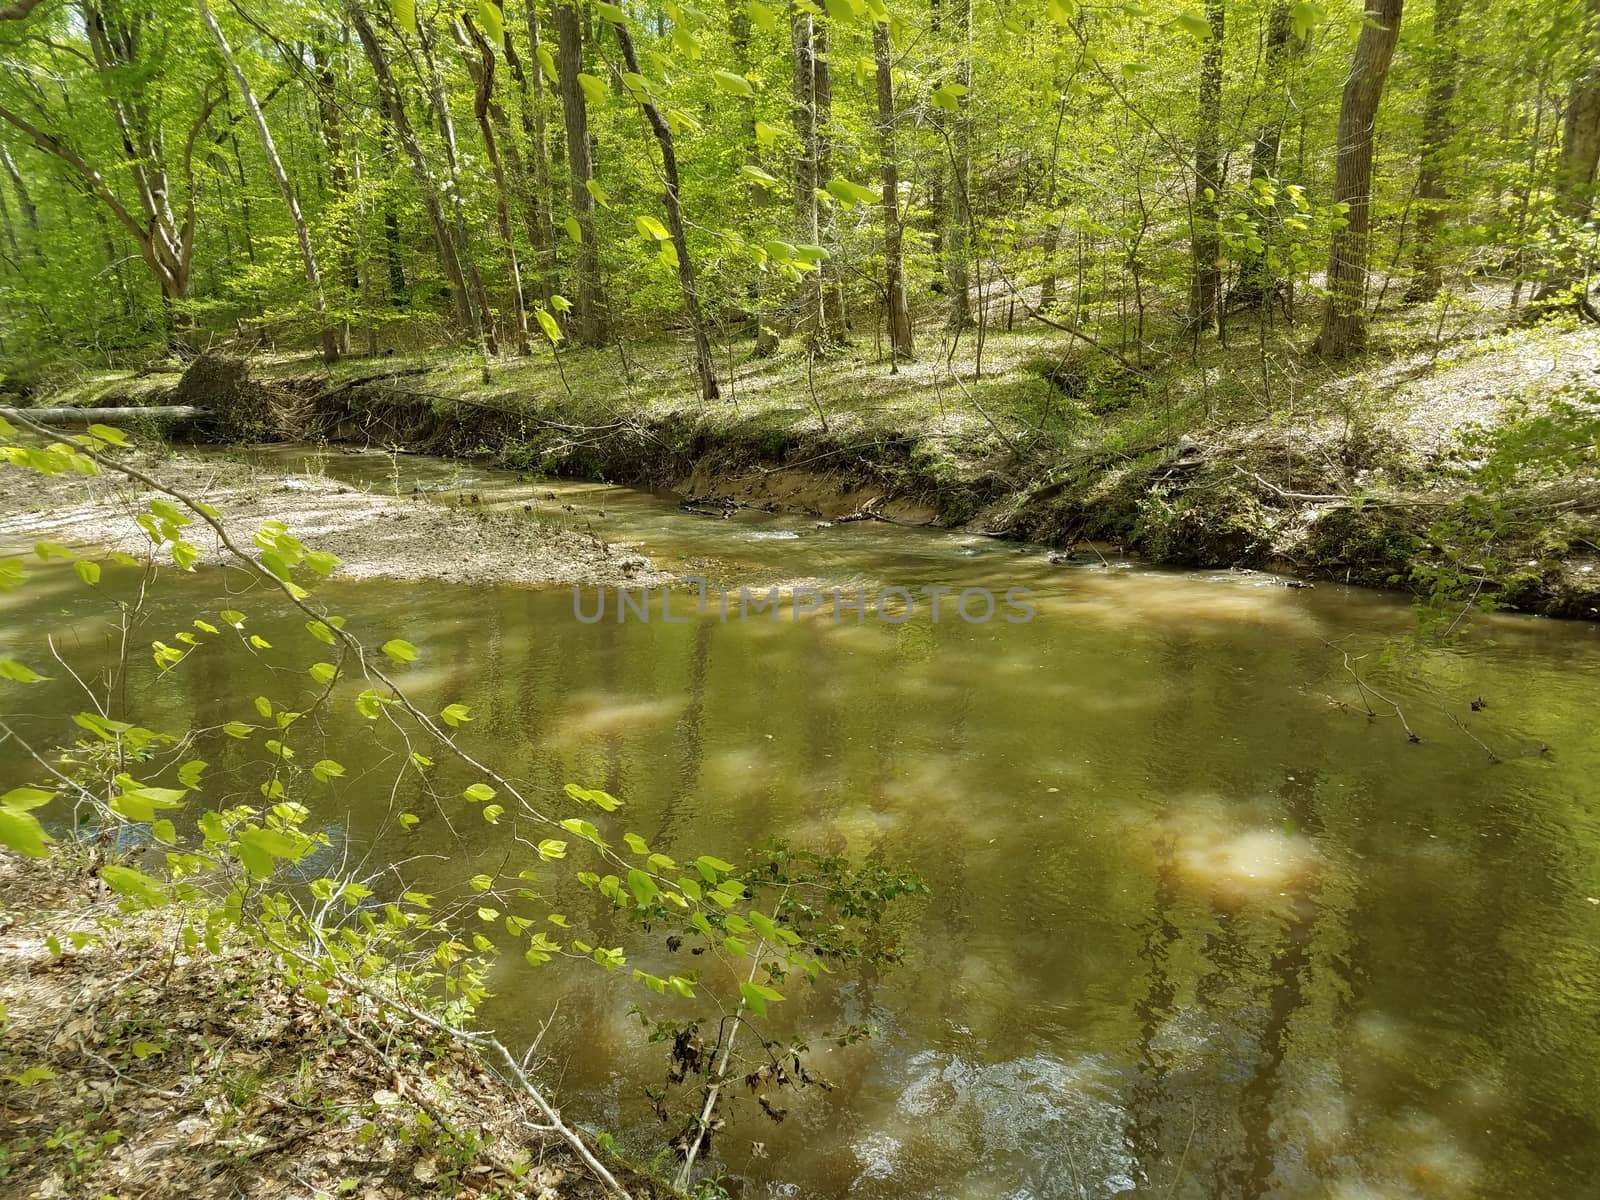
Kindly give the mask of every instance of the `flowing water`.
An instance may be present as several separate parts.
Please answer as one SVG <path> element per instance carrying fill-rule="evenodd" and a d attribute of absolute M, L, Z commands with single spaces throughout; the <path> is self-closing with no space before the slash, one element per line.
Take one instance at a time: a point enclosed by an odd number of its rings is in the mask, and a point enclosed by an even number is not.
<path fill-rule="evenodd" d="M 902 965 L 789 991 L 786 1031 L 872 1026 L 874 1039 L 841 1049 L 814 1035 L 814 1064 L 834 1088 L 780 1096 L 781 1124 L 744 1102 L 717 1138 L 710 1166 L 746 1197 L 1571 1197 L 1600 1195 L 1600 744 L 1595 732 L 1600 626 L 1505 618 L 1483 620 L 1460 649 L 1382 656 L 1414 622 L 1401 599 L 1331 586 L 1291 591 L 1252 575 L 1161 572 L 1117 563 L 1053 566 L 1041 550 L 964 535 L 744 512 L 726 521 L 680 513 L 669 498 L 620 488 L 539 482 L 432 460 L 333 455 L 315 467 L 367 486 L 477 491 L 485 502 L 535 507 L 713 579 L 866 588 L 1030 588 L 1033 620 L 972 623 L 920 607 L 899 625 L 851 612 L 740 621 L 675 600 L 674 620 L 579 622 L 571 593 L 379 581 L 326 584 L 320 596 L 373 632 L 410 638 L 422 652 L 409 678 L 428 702 L 470 701 L 468 741 L 542 796 L 573 780 L 623 797 L 627 825 L 662 851 L 734 858 L 769 835 L 914 869 L 934 891 L 891 917 Z M 529 969 L 517 959 L 500 968 L 486 1019 L 526 1042 L 537 1033 L 569 1112 L 647 1155 L 677 1129 L 656 1124 L 642 1088 L 661 1084 L 667 1064 L 627 1010 L 656 997 L 588 970 Z M 518 848 L 457 801 L 462 782 L 441 765 L 442 815 L 399 770 L 396 749 L 351 714 L 333 720 L 349 772 L 317 813 L 342 846 L 406 863 L 418 885 L 499 869 Z M 156 693 L 176 724 L 248 716 L 251 695 L 304 686 L 300 625 L 230 572 L 161 584 L 149 602 L 142 640 L 185 626 L 198 609 L 244 608 L 292 669 L 239 670 L 236 656 L 199 655 Z M 50 632 L 81 656 L 105 653 L 90 604 L 67 570 L 0 600 L 7 643 Z M 60 679 L 29 692 L 31 728 L 82 705 Z M 222 779 L 256 750 L 224 739 L 205 750 Z M 425 814 L 421 827 L 400 836 L 389 818 L 403 808 Z M 1350 666 L 1381 691 L 1369 720 Z M 1410 742 L 1387 700 L 1398 704 L 1421 742 Z M 24 765 L 0 746 L 6 778 Z"/>

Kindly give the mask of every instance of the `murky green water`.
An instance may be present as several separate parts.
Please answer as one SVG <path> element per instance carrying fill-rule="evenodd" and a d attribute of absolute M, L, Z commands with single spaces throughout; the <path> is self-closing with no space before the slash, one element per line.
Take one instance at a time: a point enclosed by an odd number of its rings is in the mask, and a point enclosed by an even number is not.
<path fill-rule="evenodd" d="M 1409 628 L 1410 611 L 1397 599 L 1330 587 L 1291 592 L 1248 577 L 1050 566 L 1043 552 L 959 535 L 751 514 L 724 521 L 688 516 L 643 492 L 549 484 L 578 510 L 560 517 L 735 580 L 813 579 L 832 587 L 1029 587 L 1037 616 L 1028 624 L 830 620 L 578 623 L 570 593 L 384 582 L 328 585 L 323 596 L 370 628 L 405 635 L 423 651 L 413 682 L 429 699 L 469 699 L 478 715 L 469 740 L 542 794 L 570 780 L 604 787 L 629 804 L 629 824 L 659 849 L 735 857 L 770 833 L 919 870 L 936 895 L 896 918 L 905 964 L 789 1002 L 809 1029 L 872 1024 L 875 1040 L 816 1056 L 835 1091 L 792 1096 L 782 1125 L 741 1108 L 716 1143 L 715 1163 L 754 1197 L 1571 1197 L 1600 1195 L 1600 738 L 1595 733 L 1600 627 L 1529 620 L 1486 621 L 1466 648 L 1364 667 L 1423 739 L 1412 745 L 1392 717 L 1369 722 L 1333 642 L 1359 655 Z M 571 1112 L 646 1151 L 666 1139 L 641 1092 L 666 1070 L 626 1010 L 650 994 L 519 962 L 504 969 L 487 1018 L 529 1037 L 556 1012 L 543 1044 Z M 393 810 L 431 811 L 414 782 L 395 789 L 397 751 L 355 718 L 331 728 L 353 770 L 318 814 L 372 860 L 412 858 L 407 876 L 424 884 L 502 865 L 507 833 L 462 813 L 450 769 L 438 783 L 445 810 L 405 837 L 377 833 Z M 139 634 L 145 640 L 186 624 L 198 606 L 245 608 L 298 672 L 304 635 L 234 574 L 162 585 Z M 90 606 L 67 571 L 0 601 L 6 643 L 50 630 L 92 656 Z M 410 491 L 412 478 L 517 504 L 547 488 L 446 463 L 411 460 L 334 456 L 323 470 Z M 164 688 L 173 716 L 234 717 L 264 685 L 293 690 L 304 676 L 244 676 L 201 654 Z M 28 728 L 80 706 L 59 682 L 29 692 Z M 224 781 L 250 751 L 224 740 L 207 751 Z M 1457 720 L 1505 760 L 1493 767 Z M 0 746 L 6 778 L 20 764 Z"/>

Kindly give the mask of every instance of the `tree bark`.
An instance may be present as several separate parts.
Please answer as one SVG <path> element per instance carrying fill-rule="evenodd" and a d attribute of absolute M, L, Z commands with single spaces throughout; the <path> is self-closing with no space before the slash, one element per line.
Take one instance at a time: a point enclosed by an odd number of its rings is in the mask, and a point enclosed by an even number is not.
<path fill-rule="evenodd" d="M 576 292 L 573 339 L 582 345 L 597 346 L 604 342 L 605 330 L 598 249 L 595 236 L 594 199 L 587 187 L 593 172 L 585 98 L 578 78 L 583 66 L 583 36 L 575 0 L 555 0 L 554 8 L 558 48 L 558 73 L 565 128 L 567 154 L 571 180 L 571 205 L 581 238 L 576 250 Z"/>
<path fill-rule="evenodd" d="M 532 354 L 526 308 L 516 247 L 511 227 L 509 188 L 499 152 L 497 130 L 509 134 L 509 123 L 503 109 L 494 98 L 496 60 L 492 47 L 469 16 L 463 16 L 462 21 L 479 56 L 478 61 L 467 60 L 475 85 L 474 111 L 495 185 L 496 224 L 508 262 L 508 281 L 513 303 L 513 321 L 518 353 L 525 356 Z"/>
<path fill-rule="evenodd" d="M 815 18 L 809 8 L 793 3 L 790 14 L 792 57 L 792 120 L 800 148 L 794 162 L 794 224 L 796 241 L 806 245 L 819 243 L 819 219 L 817 190 L 819 186 L 819 152 L 816 123 Z M 799 329 L 813 346 L 823 338 L 826 328 L 823 300 L 823 280 L 821 270 L 803 276 L 799 289 Z"/>
<path fill-rule="evenodd" d="M 320 334 L 324 362 L 332 363 L 340 357 L 334 331 L 328 320 L 328 310 L 319 267 L 307 225 L 288 175 L 278 154 L 270 127 L 250 85 L 231 49 L 224 32 L 204 0 L 196 0 L 198 11 L 239 93 L 243 104 L 255 126 L 264 156 L 277 184 L 295 229 L 308 285 L 321 327 Z"/>
<path fill-rule="evenodd" d="M 899 194 L 898 164 L 895 131 L 895 108 L 889 26 L 885 21 L 874 24 L 874 58 L 875 64 L 886 271 L 885 290 L 886 321 L 891 349 L 891 373 L 897 371 L 900 359 L 912 359 L 914 352 L 913 334 L 903 271 L 902 230 L 898 204 Z"/>
<path fill-rule="evenodd" d="M 336 204 L 345 205 L 350 189 L 350 172 L 347 160 L 338 94 L 338 79 L 333 58 L 321 47 L 313 46 L 313 57 L 317 75 L 317 105 L 322 137 L 329 164 L 330 181 Z M 358 303 L 361 292 L 361 277 L 354 250 L 354 222 L 344 214 L 339 223 L 337 252 L 338 272 L 343 278 L 347 289 L 346 313 L 338 322 L 336 332 L 339 352 L 344 355 L 351 353 L 351 326 L 347 313 L 350 304 Z"/>
<path fill-rule="evenodd" d="M 1423 119 L 1423 144 L 1416 196 L 1417 211 L 1413 266 L 1415 275 L 1404 297 L 1410 303 L 1432 300 L 1442 288 L 1443 274 L 1438 242 L 1444 219 L 1447 196 L 1445 164 L 1455 131 L 1453 107 L 1458 84 L 1458 46 L 1457 29 L 1462 5 L 1461 0 L 1435 0 L 1432 48 L 1428 72 L 1429 84 Z"/>
<path fill-rule="evenodd" d="M 663 197 L 668 219 L 668 226 L 677 259 L 677 271 L 684 298 L 686 315 L 691 328 L 702 397 L 707 400 L 718 399 L 719 389 L 711 348 L 702 313 L 682 215 L 680 195 L 680 179 L 671 129 L 647 93 L 638 94 L 638 99 L 653 132 L 662 157 Z M 642 75 L 630 33 L 625 24 L 615 23 L 613 28 L 627 68 L 635 76 Z"/>
<path fill-rule="evenodd" d="M 1257 251 L 1247 247 L 1241 257 L 1239 277 L 1229 299 L 1251 307 L 1261 308 L 1271 299 L 1276 283 L 1265 247 L 1271 244 L 1278 222 L 1277 189 L 1272 187 L 1269 200 L 1258 200 L 1277 179 L 1287 100 L 1282 94 L 1290 54 L 1304 48 L 1304 41 L 1293 34 L 1290 0 L 1277 0 L 1269 14 L 1265 50 L 1265 72 L 1272 105 L 1265 119 L 1257 126 L 1251 154 L 1250 195 L 1263 248 Z"/>
<path fill-rule="evenodd" d="M 1365 348 L 1366 326 L 1364 309 L 1371 220 L 1372 167 L 1375 121 L 1399 34 L 1403 0 L 1366 0 L 1365 18 L 1343 93 L 1338 128 L 1334 201 L 1346 205 L 1346 224 L 1333 234 L 1327 277 L 1328 292 L 1321 329 L 1313 352 L 1330 359 L 1361 352 Z"/>
<path fill-rule="evenodd" d="M 1222 185 L 1220 155 L 1221 98 L 1225 36 L 1225 10 L 1223 0 L 1206 0 L 1205 14 L 1210 33 L 1201 61 L 1198 95 L 1198 123 L 1195 142 L 1191 226 L 1192 269 L 1188 317 L 1189 329 L 1197 335 L 1217 330 L 1221 283 L 1219 217 Z"/>
<path fill-rule="evenodd" d="M 544 71 L 539 58 L 541 35 L 538 0 L 525 0 L 531 63 L 526 70 L 509 27 L 504 34 L 504 53 L 519 95 L 519 122 L 528 152 L 520 164 L 507 153 L 514 178 L 519 179 L 523 216 L 533 256 L 533 268 L 537 294 L 547 304 L 556 293 L 556 240 L 554 236 L 544 93 Z M 515 146 L 515 139 L 508 139 L 508 146 Z"/>
<path fill-rule="evenodd" d="M 814 81 L 817 149 L 817 187 L 825 191 L 833 176 L 833 125 L 832 78 L 830 57 L 831 37 L 828 21 L 814 23 Z M 838 239 L 830 237 L 833 218 L 830 208 L 829 231 L 819 230 L 819 236 L 829 236 L 834 245 L 833 252 L 819 264 L 819 283 L 822 289 L 822 306 L 825 338 L 830 344 L 843 346 L 849 341 L 841 258 L 838 253 Z"/>
<path fill-rule="evenodd" d="M 950 176 L 948 222 L 943 242 L 949 303 L 947 326 L 952 331 L 958 331 L 972 324 L 970 293 L 971 226 L 970 175 L 972 124 L 970 104 L 972 15 L 971 0 L 952 0 L 950 7 L 952 31 L 958 42 L 956 81 L 964 90 L 957 100 L 957 113 L 951 130 L 949 148 Z"/>
<path fill-rule="evenodd" d="M 417 25 L 418 41 L 427 71 L 429 95 L 445 151 L 445 164 L 457 241 L 457 253 L 471 289 L 472 326 L 479 348 L 489 355 L 496 355 L 499 351 L 497 328 L 488 293 L 472 252 L 472 234 L 468 224 L 459 167 L 459 156 L 452 115 L 444 90 L 443 80 L 433 50 L 434 34 L 432 26 L 420 18 Z"/>
<path fill-rule="evenodd" d="M 1570 87 L 1561 137 L 1561 158 L 1555 183 L 1557 215 L 1578 226 L 1587 222 L 1592 214 L 1600 155 L 1600 47 L 1600 0 L 1588 0 L 1583 35 L 1588 65 Z M 1534 292 L 1532 310 L 1536 313 L 1568 299 L 1583 277 L 1570 262 L 1558 262 Z M 1600 316 L 1585 294 L 1575 298 L 1579 313 L 1593 321 L 1600 321 Z"/>
<path fill-rule="evenodd" d="M 357 0 L 347 0 L 347 11 L 377 81 L 382 115 L 399 140 L 411 163 L 413 176 L 420 190 L 446 278 L 450 285 L 455 313 L 462 326 L 475 334 L 473 305 L 452 234 L 425 155 L 411 123 L 384 53 L 371 24 Z M 390 268 L 392 283 L 395 264 L 392 260 Z M 398 234 L 398 221 L 391 228 Z"/>

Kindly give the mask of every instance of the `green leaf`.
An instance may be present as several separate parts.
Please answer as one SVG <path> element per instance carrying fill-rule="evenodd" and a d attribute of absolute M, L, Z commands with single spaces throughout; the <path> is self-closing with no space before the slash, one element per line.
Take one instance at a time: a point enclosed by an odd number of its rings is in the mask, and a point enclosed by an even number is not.
<path fill-rule="evenodd" d="M 457 727 L 471 720 L 469 706 L 458 703 L 453 703 L 446 706 L 441 712 L 441 719 L 450 727 Z"/>
<path fill-rule="evenodd" d="M 648 845 L 643 838 L 632 832 L 624 834 L 624 840 L 631 852 L 637 855 L 644 856 L 650 853 Z"/>
<path fill-rule="evenodd" d="M 759 146 L 770 147 L 776 144 L 782 134 L 781 130 L 760 120 L 755 123 L 755 131 Z"/>
<path fill-rule="evenodd" d="M 567 818 L 559 822 L 561 826 L 577 836 L 581 837 L 602 848 L 607 846 L 592 823 L 578 818 Z"/>
<path fill-rule="evenodd" d="M 618 25 L 627 26 L 627 15 L 620 7 L 605 0 L 595 0 L 594 9 L 597 16 L 602 20 Z"/>
<path fill-rule="evenodd" d="M 1193 10 L 1186 10 L 1179 13 L 1176 18 L 1176 23 L 1182 31 L 1197 41 L 1207 41 L 1211 39 L 1212 35 L 1211 25 L 1204 15 Z"/>
<path fill-rule="evenodd" d="M 858 204 L 869 204 L 876 203 L 880 196 L 871 189 L 841 177 L 836 177 L 827 184 L 826 191 L 848 208 Z"/>
<path fill-rule="evenodd" d="M 54 793 L 41 789 L 30 787 L 18 787 L 0 796 L 0 805 L 19 811 L 26 811 L 42 806 L 53 798 Z"/>
<path fill-rule="evenodd" d="M 415 0 L 390 0 L 390 10 L 396 23 L 404 30 L 413 34 L 417 34 L 417 26 Z"/>
<path fill-rule="evenodd" d="M 1070 24 L 1077 15 L 1077 5 L 1076 0 L 1047 0 L 1047 15 L 1053 23 L 1062 26 Z"/>
<path fill-rule="evenodd" d="M 747 11 L 751 24 L 756 30 L 763 32 L 775 32 L 778 27 L 777 17 L 772 9 L 760 0 L 748 0 Z"/>
<path fill-rule="evenodd" d="M 548 311 L 541 307 L 534 310 L 536 319 L 542 331 L 553 346 L 558 344 L 564 337 L 557 321 Z"/>
<path fill-rule="evenodd" d="M 25 684 L 29 684 L 44 681 L 47 677 L 41 675 L 14 659 L 6 658 L 0 658 L 0 678 L 8 679 Z"/>
<path fill-rule="evenodd" d="M 1299 40 L 1305 40 L 1313 30 L 1327 19 L 1327 11 L 1323 5 L 1305 0 L 1301 0 L 1291 7 L 1291 23 L 1294 35 Z"/>
<path fill-rule="evenodd" d="M 113 891 L 149 907 L 163 904 L 166 898 L 159 881 L 133 868 L 117 865 L 101 867 L 100 876 Z"/>
<path fill-rule="evenodd" d="M 669 232 L 656 218 L 646 215 L 640 215 L 635 218 L 635 223 L 641 235 L 659 241 L 666 240 L 669 236 Z"/>
<path fill-rule="evenodd" d="M 74 562 L 74 569 L 79 578 L 87 585 L 93 586 L 99 583 L 101 576 L 101 569 L 98 563 L 81 559 Z"/>
<path fill-rule="evenodd" d="M 318 640 L 329 645 L 335 644 L 336 636 L 331 628 L 319 619 L 306 622 L 305 628 Z"/>
<path fill-rule="evenodd" d="M 753 98 L 755 94 L 755 89 L 748 79 L 743 76 L 725 70 L 717 69 L 712 71 L 712 76 L 718 88 L 726 93 L 744 98 Z"/>
<path fill-rule="evenodd" d="M 345 774 L 345 769 L 339 762 L 329 759 L 322 759 L 312 766 L 312 774 L 319 782 L 326 783 L 332 778 L 341 777 Z"/>
<path fill-rule="evenodd" d="M 478 18 L 483 27 L 487 40 L 493 45 L 499 45 L 504 39 L 504 23 L 502 11 L 492 0 L 479 0 L 477 7 Z"/>
<path fill-rule="evenodd" d="M 101 424 L 90 424 L 87 432 L 103 442 L 120 447 L 126 447 L 130 444 L 126 435 L 120 430 Z"/>
<path fill-rule="evenodd" d="M 659 888 L 653 879 L 646 873 L 636 868 L 629 870 L 627 878 L 629 888 L 640 908 L 646 907 L 654 902 L 659 895 Z"/>
<path fill-rule="evenodd" d="M 496 804 L 489 804 L 482 811 L 483 818 L 490 824 L 497 824 L 501 816 L 504 815 L 505 810 L 503 806 Z"/>
<path fill-rule="evenodd" d="M 0 807 L 0 844 L 25 856 L 35 858 L 44 858 L 48 856 L 47 843 L 53 841 L 35 818 L 28 813 L 8 806 Z"/>
<path fill-rule="evenodd" d="M 589 73 L 579 73 L 577 77 L 583 96 L 589 104 L 599 105 L 606 102 L 608 95 L 607 89 L 603 80 Z"/>
<path fill-rule="evenodd" d="M 418 653 L 416 647 L 403 639 L 393 639 L 383 644 L 381 651 L 396 664 L 406 664 L 415 661 Z"/>
<path fill-rule="evenodd" d="M 581 225 L 575 217 L 570 215 L 564 219 L 563 228 L 570 241 L 576 244 L 581 244 L 583 240 Z"/>
<path fill-rule="evenodd" d="M 203 774 L 209 764 L 204 760 L 195 759 L 187 762 L 179 769 L 177 777 L 186 789 L 198 788 Z"/>
<path fill-rule="evenodd" d="M 553 79 L 559 74 L 553 56 L 546 46 L 540 44 L 536 49 L 536 59 L 545 77 Z"/>
<path fill-rule="evenodd" d="M 463 797 L 472 802 L 482 802 L 492 800 L 497 794 L 496 789 L 485 783 L 479 782 L 471 785 L 464 790 Z"/>
<path fill-rule="evenodd" d="M 741 998 L 746 1006 L 757 1016 L 766 1017 L 768 1002 L 780 1002 L 785 998 L 772 988 L 745 980 L 740 985 Z"/>
<path fill-rule="evenodd" d="M 257 696 L 254 700 L 254 706 L 259 715 L 264 718 L 271 718 L 273 710 L 270 700 L 263 696 Z"/>
<path fill-rule="evenodd" d="M 338 672 L 334 664 L 326 662 L 317 662 L 307 669 L 312 679 L 320 686 L 325 686 L 333 680 Z"/>

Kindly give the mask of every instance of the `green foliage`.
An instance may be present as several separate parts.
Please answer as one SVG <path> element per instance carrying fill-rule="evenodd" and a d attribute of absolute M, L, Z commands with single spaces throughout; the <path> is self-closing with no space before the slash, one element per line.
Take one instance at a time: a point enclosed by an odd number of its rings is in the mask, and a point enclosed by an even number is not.
<path fill-rule="evenodd" d="M 715 854 L 656 847 L 618 825 L 625 803 L 602 789 L 570 784 L 556 800 L 532 797 L 494 766 L 490 751 L 456 741 L 472 722 L 469 705 L 451 701 L 435 717 L 417 706 L 389 671 L 426 659 L 425 649 L 401 636 L 374 643 L 316 601 L 312 590 L 337 560 L 304 544 L 280 522 L 267 522 L 229 561 L 304 617 L 305 640 L 275 647 L 251 631 L 252 613 L 237 608 L 194 618 L 192 626 L 155 643 L 150 669 L 157 680 L 184 669 L 193 656 L 272 655 L 274 694 L 233 701 L 238 715 L 216 726 L 167 732 L 147 727 L 121 705 L 142 690 L 113 685 L 63 725 L 59 742 L 33 778 L 0 794 L 0 845 L 37 858 L 77 843 L 54 841 L 44 822 L 75 808 L 79 828 L 148 843 L 147 852 L 100 866 L 99 877 L 127 910 L 173 907 L 190 951 L 215 947 L 224 928 L 249 938 L 285 985 L 340 1013 L 373 998 L 417 1019 L 462 1028 L 487 995 L 490 966 L 503 954 L 518 954 L 532 967 L 555 962 L 595 970 L 677 1007 L 698 1006 L 697 1022 L 724 1011 L 759 1019 L 835 963 L 893 957 L 874 953 L 875 931 L 890 901 L 926 890 L 877 866 L 854 872 L 844 860 L 776 847 L 741 865 Z M 321 710 L 331 703 L 342 671 L 360 679 L 355 711 L 398 737 L 400 771 L 431 771 L 439 755 L 468 776 L 460 794 L 490 824 L 510 827 L 506 859 L 496 871 L 463 878 L 448 894 L 406 885 L 403 866 L 369 877 L 337 864 L 332 841 L 315 816 L 348 774 L 337 758 L 314 752 Z M 120 434 L 99 429 L 44 446 L 12 439 L 0 445 L 6 469 L 91 476 L 119 470 Z M 220 532 L 221 514 L 205 503 L 168 491 L 133 516 L 148 538 L 145 570 L 193 568 L 172 551 L 196 525 Z M 40 543 L 36 558 L 72 561 L 87 603 L 102 605 L 117 628 L 137 610 L 97 573 L 76 570 L 86 559 L 58 544 Z M 704 958 L 667 973 L 634 964 L 634 953 L 663 943 L 674 953 L 691 944 Z M 20 661 L 6 659 L 3 688 L 28 689 L 43 678 Z M 588 891 L 597 901 L 582 918 L 554 910 L 557 899 Z M 194 749 L 225 738 L 227 770 L 214 770 Z M 8 586 L 27 586 L 35 577 L 18 565 L 7 573 Z M 396 835 L 419 823 L 415 813 L 395 813 Z M 332 643 L 340 663 L 295 660 L 324 653 Z M 1 717 L 0 735 L 19 736 Z"/>

